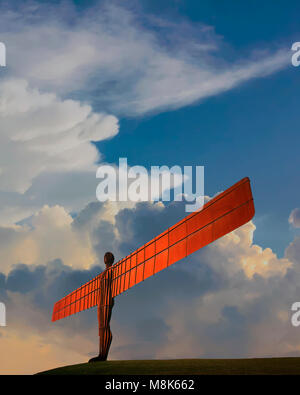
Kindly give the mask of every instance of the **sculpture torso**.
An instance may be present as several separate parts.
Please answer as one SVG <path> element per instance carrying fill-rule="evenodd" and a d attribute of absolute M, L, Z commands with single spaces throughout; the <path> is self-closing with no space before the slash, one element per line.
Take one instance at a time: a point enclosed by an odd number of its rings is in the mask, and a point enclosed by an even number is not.
<path fill-rule="evenodd" d="M 112 296 L 112 270 L 108 269 L 105 269 L 102 274 L 101 276 L 99 294 L 99 305 L 102 306 L 113 306 L 114 304 L 114 300 Z"/>

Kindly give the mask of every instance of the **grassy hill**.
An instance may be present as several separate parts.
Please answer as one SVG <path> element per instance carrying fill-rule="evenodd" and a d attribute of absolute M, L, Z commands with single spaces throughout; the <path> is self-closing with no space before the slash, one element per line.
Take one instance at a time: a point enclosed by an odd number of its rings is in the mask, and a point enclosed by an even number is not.
<path fill-rule="evenodd" d="M 159 375 L 163 374 L 184 375 L 237 375 L 270 374 L 274 375 L 295 374 L 300 374 L 300 358 L 260 358 L 256 359 L 189 359 L 167 360 L 144 360 L 112 361 L 100 362 L 89 364 L 87 363 L 62 367 L 39 373 L 45 375 L 145 375 L 152 374 Z"/>

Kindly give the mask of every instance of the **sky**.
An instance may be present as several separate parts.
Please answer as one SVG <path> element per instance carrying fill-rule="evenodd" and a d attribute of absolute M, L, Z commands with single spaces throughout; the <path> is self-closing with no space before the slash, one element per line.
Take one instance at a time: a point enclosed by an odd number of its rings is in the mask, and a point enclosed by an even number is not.
<path fill-rule="evenodd" d="M 290 324 L 291 306 L 299 297 L 298 280 L 300 275 L 299 152 L 298 112 L 300 69 L 291 65 L 291 45 L 300 39 L 297 1 L 257 2 L 175 0 L 171 1 L 142 0 L 135 1 L 0 1 L 0 41 L 6 43 L 8 65 L 0 68 L 0 300 L 6 304 L 8 325 L 0 329 L 0 373 L 31 373 L 54 367 L 85 361 L 97 351 L 97 325 L 95 308 L 54 324 L 50 322 L 53 303 L 103 270 L 103 253 L 109 249 L 120 259 L 186 215 L 181 202 L 167 204 L 148 202 L 129 204 L 100 203 L 96 201 L 96 169 L 101 163 L 117 165 L 120 157 L 127 157 L 129 166 L 205 166 L 205 195 L 211 197 L 246 176 L 250 177 L 256 212 L 254 220 L 117 298 L 112 321 L 113 339 L 110 359 L 282 356 L 298 356 L 300 351 L 299 330 Z M 17 362 L 13 359 L 14 352 L 21 356 Z"/>

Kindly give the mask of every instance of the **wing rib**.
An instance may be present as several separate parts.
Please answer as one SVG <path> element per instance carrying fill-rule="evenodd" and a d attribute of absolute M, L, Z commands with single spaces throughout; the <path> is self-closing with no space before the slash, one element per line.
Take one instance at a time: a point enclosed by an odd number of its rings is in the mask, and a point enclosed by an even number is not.
<path fill-rule="evenodd" d="M 255 211 L 249 178 L 244 178 L 222 193 L 218 195 L 205 204 L 201 210 L 192 213 L 123 259 L 119 261 L 108 270 L 113 270 L 112 277 L 112 292 L 113 298 L 135 285 L 196 251 L 246 223 L 253 218 Z M 101 273 L 93 279 L 57 302 L 54 306 L 52 321 L 58 320 L 83 310 L 96 306 L 98 302 Z"/>

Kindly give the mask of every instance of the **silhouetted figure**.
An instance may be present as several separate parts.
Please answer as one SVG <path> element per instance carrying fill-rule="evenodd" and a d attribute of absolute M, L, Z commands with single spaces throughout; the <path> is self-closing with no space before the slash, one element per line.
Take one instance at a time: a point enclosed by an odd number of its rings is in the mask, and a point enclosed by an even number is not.
<path fill-rule="evenodd" d="M 112 311 L 114 304 L 114 300 L 112 296 L 112 291 L 111 287 L 112 281 L 112 271 L 108 270 L 113 264 L 114 260 L 114 256 L 111 252 L 107 252 L 104 256 L 104 261 L 106 268 L 101 276 L 100 283 L 99 297 L 98 312 L 99 334 L 100 339 L 99 344 L 99 355 L 89 360 L 89 362 L 106 361 L 112 340 L 112 334 L 110 328 L 110 322 Z"/>

